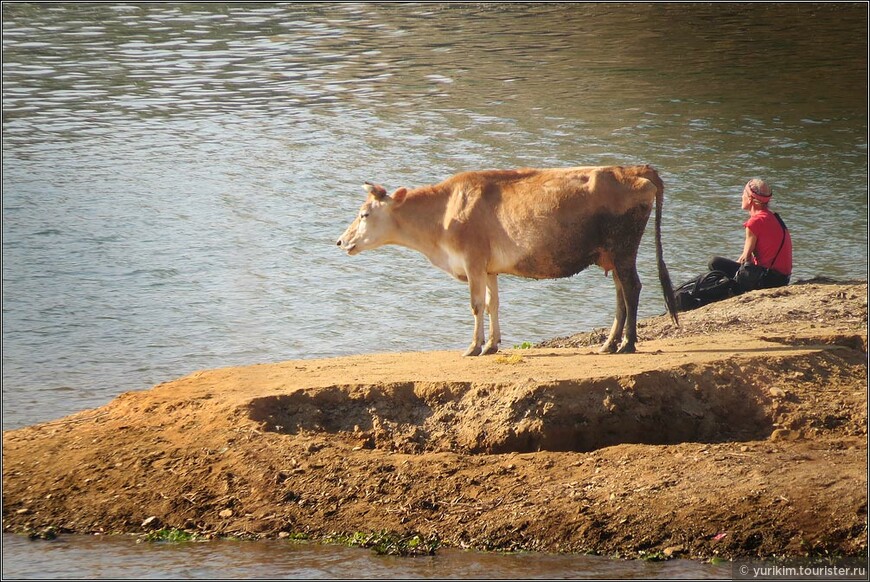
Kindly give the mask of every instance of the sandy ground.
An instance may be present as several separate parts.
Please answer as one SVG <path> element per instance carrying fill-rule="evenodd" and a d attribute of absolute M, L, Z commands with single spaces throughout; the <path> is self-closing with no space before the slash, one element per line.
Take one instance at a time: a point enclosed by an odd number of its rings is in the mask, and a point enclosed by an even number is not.
<path fill-rule="evenodd" d="M 6 532 L 36 532 L 52 527 L 61 532 L 143 533 L 152 528 L 180 528 L 206 536 L 281 537 L 303 533 L 315 540 L 332 533 L 391 531 L 439 535 L 444 544 L 481 549 L 586 552 L 625 556 L 750 557 L 863 554 L 867 547 L 867 284 L 818 281 L 751 293 L 683 314 L 679 330 L 664 316 L 642 321 L 637 355 L 599 355 L 589 346 L 604 339 L 600 330 L 482 358 L 463 358 L 455 352 L 385 354 L 287 362 L 197 372 L 149 390 L 125 393 L 104 407 L 3 434 L 3 527 Z"/>

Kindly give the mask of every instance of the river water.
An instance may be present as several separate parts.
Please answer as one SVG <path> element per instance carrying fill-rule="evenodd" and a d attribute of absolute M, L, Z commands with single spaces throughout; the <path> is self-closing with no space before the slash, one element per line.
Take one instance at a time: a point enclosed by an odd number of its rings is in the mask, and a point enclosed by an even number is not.
<path fill-rule="evenodd" d="M 433 183 L 461 169 L 652 163 L 665 180 L 664 254 L 676 284 L 703 270 L 709 254 L 739 255 L 742 242 L 741 186 L 751 177 L 765 177 L 774 187 L 774 206 L 789 224 L 795 244 L 795 280 L 820 275 L 844 279 L 867 277 L 867 6 L 863 4 L 565 4 L 3 3 L 3 322 L 3 428 L 8 430 L 103 405 L 124 391 L 145 389 L 199 369 L 370 352 L 465 348 L 472 334 L 466 289 L 408 249 L 388 248 L 348 258 L 334 244 L 365 196 L 360 186 L 367 179 L 392 188 Z M 503 347 L 610 325 L 613 312 L 613 284 L 594 268 L 568 280 L 538 281 L 501 277 Z M 86 577 L 100 575 L 106 554 L 117 556 L 114 575 L 132 577 L 182 571 L 185 552 L 204 552 L 227 568 L 222 549 L 153 550 L 182 556 L 164 571 L 139 544 L 73 541 L 30 544 L 4 538 L 4 575 L 50 575 L 52 562 Z M 641 317 L 663 313 L 649 232 L 640 249 Z M 259 573 L 279 576 L 291 554 L 254 545 Z M 401 562 L 374 561 L 357 574 L 417 576 Z M 648 576 L 642 563 L 627 573 L 619 562 L 610 575 Z M 572 567 L 559 564 L 550 574 L 558 576 Z M 542 577 L 552 562 L 540 556 Z"/>
<path fill-rule="evenodd" d="M 728 563 L 711 564 L 685 560 L 662 562 L 627 561 L 594 556 L 547 555 L 534 553 L 504 554 L 442 549 L 434 556 L 407 558 L 377 555 L 366 549 L 283 541 L 182 543 L 136 543 L 132 540 L 109 537 L 65 536 L 50 542 L 31 542 L 22 537 L 5 534 L 3 578 L 42 579 L 325 579 L 345 580 L 366 579 L 388 580 L 417 579 L 523 579 L 650 578 L 720 579 L 731 578 L 732 566 Z M 10 553 L 18 558 L 12 565 L 7 564 Z"/>

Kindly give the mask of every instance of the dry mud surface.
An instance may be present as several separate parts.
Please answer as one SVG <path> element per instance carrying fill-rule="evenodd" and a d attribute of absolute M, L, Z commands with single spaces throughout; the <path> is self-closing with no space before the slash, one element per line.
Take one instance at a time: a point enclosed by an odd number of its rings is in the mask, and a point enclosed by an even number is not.
<path fill-rule="evenodd" d="M 52 527 L 62 532 L 143 533 L 146 528 L 167 527 L 215 536 L 280 537 L 303 532 L 315 540 L 331 533 L 390 531 L 439 535 L 445 544 L 482 549 L 587 552 L 626 556 L 751 557 L 864 554 L 867 546 L 867 284 L 818 281 L 751 293 L 683 314 L 679 330 L 663 316 L 642 321 L 637 355 L 598 355 L 591 346 L 604 338 L 596 331 L 487 357 L 463 358 L 456 352 L 378 354 L 201 371 L 145 391 L 127 392 L 105 406 L 39 425 L 3 433 L 3 531 L 26 532 Z"/>

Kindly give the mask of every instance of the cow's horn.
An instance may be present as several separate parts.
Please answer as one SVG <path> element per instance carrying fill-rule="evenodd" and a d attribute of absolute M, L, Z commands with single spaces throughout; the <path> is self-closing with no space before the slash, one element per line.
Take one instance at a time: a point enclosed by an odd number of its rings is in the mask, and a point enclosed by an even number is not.
<path fill-rule="evenodd" d="M 374 184 L 370 182 L 366 181 L 363 186 L 364 190 L 368 193 L 377 197 L 377 198 L 381 198 L 386 195 L 386 190 L 381 186 Z"/>

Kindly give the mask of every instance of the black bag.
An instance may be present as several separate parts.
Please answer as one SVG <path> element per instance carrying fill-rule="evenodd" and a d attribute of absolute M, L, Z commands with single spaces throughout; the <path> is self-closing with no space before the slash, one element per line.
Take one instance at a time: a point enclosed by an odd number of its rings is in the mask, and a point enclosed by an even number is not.
<path fill-rule="evenodd" d="M 745 262 L 739 268 L 735 276 L 734 280 L 742 292 L 749 291 L 761 288 L 764 279 L 768 273 L 768 269 L 749 262 Z"/>
<path fill-rule="evenodd" d="M 677 311 L 687 311 L 734 296 L 738 293 L 735 281 L 722 271 L 709 271 L 679 286 L 675 291 Z"/>

